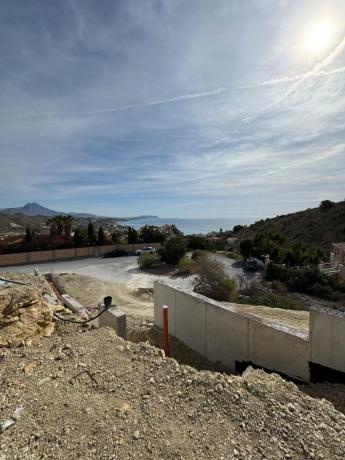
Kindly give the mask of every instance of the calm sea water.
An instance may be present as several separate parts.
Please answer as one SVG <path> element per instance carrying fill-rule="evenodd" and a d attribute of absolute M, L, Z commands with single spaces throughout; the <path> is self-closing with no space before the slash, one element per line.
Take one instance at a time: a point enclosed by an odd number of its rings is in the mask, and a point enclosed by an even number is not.
<path fill-rule="evenodd" d="M 243 225 L 253 223 L 258 219 L 252 218 L 238 217 L 240 218 L 152 218 L 133 220 L 125 222 L 121 224 L 133 226 L 136 230 L 143 226 L 147 225 L 162 226 L 166 224 L 173 224 L 186 235 L 191 234 L 198 234 L 196 233 L 206 234 L 213 231 L 218 231 L 222 228 L 224 230 L 231 230 L 235 225 L 239 224 Z"/>

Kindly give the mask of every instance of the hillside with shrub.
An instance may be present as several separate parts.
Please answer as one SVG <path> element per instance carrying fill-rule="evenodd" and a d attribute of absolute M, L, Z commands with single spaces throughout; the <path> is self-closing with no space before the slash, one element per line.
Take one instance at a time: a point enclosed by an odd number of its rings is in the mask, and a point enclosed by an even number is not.
<path fill-rule="evenodd" d="M 252 239 L 258 234 L 265 232 L 274 232 L 285 237 L 285 244 L 289 246 L 300 241 L 316 249 L 329 250 L 331 243 L 336 242 L 345 241 L 345 201 L 334 203 L 328 200 L 322 201 L 319 207 L 289 214 L 261 220 L 247 227 L 239 228 L 236 234 L 240 239 L 248 238 Z"/>

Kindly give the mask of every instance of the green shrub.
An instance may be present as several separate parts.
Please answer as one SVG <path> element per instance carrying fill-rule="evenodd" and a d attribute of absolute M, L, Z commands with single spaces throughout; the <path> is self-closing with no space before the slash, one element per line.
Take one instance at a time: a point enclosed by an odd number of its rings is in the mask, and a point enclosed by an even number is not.
<path fill-rule="evenodd" d="M 153 266 L 157 261 L 156 255 L 147 253 L 143 253 L 138 257 L 137 262 L 140 268 L 149 268 Z"/>
<path fill-rule="evenodd" d="M 180 275 L 181 274 L 192 274 L 195 268 L 196 264 L 196 262 L 192 259 L 188 257 L 184 257 L 179 261 L 178 266 Z"/>
<path fill-rule="evenodd" d="M 265 279 L 271 281 L 276 280 L 286 283 L 289 291 L 296 292 L 302 292 L 314 296 L 335 301 L 344 298 L 343 293 L 335 281 L 315 267 L 313 268 L 306 268 L 292 269 L 280 266 L 270 263 L 267 268 Z"/>
<path fill-rule="evenodd" d="M 188 250 L 192 251 L 197 250 L 210 250 L 212 249 L 212 245 L 210 241 L 209 241 L 207 237 L 195 235 L 189 235 L 187 239 Z"/>
<path fill-rule="evenodd" d="M 197 250 L 193 251 L 191 258 L 196 261 L 197 260 L 201 257 L 207 256 L 206 255 L 206 253 L 201 250 Z"/>
<path fill-rule="evenodd" d="M 237 287 L 235 281 L 227 276 L 221 263 L 207 256 L 198 257 L 194 272 L 196 276 L 193 282 L 194 291 L 207 297 L 220 301 L 235 301 L 237 298 Z"/>
<path fill-rule="evenodd" d="M 273 263 L 269 263 L 267 267 L 265 275 L 265 279 L 268 281 L 272 281 L 274 280 L 278 281 L 287 282 L 291 276 L 291 272 L 293 271 L 288 268 L 277 265 Z"/>
<path fill-rule="evenodd" d="M 245 226 L 241 225 L 235 225 L 232 230 L 232 232 L 236 234 L 237 233 L 239 232 L 245 228 Z"/>
<path fill-rule="evenodd" d="M 272 284 L 272 289 L 275 291 L 283 292 L 287 292 L 287 286 L 283 282 L 274 280 L 276 281 L 272 281 L 271 286 Z"/>
<path fill-rule="evenodd" d="M 173 265 L 177 265 L 181 258 L 185 255 L 187 251 L 187 247 L 186 243 L 184 239 L 180 237 L 173 237 L 165 242 L 164 246 L 160 249 L 159 253 L 163 261 L 169 264 Z"/>
<path fill-rule="evenodd" d="M 329 200 L 324 200 L 323 202 L 322 200 L 319 206 L 320 209 L 324 211 L 330 209 L 335 206 L 335 203 Z"/>
<path fill-rule="evenodd" d="M 240 250 L 241 254 L 245 259 L 251 256 L 254 248 L 253 242 L 249 239 L 245 239 L 240 242 Z"/>

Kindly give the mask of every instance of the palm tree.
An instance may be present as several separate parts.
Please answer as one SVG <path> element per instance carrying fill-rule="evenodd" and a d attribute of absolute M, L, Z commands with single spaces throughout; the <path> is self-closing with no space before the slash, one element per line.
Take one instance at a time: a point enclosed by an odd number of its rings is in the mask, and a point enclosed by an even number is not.
<path fill-rule="evenodd" d="M 62 221 L 63 225 L 64 233 L 66 236 L 70 236 L 71 235 L 72 225 L 74 221 L 74 218 L 70 215 L 66 215 L 68 216 L 62 216 Z"/>
<path fill-rule="evenodd" d="M 57 223 L 55 219 L 55 217 L 51 217 L 51 218 L 47 220 L 46 224 L 49 226 L 50 226 L 50 232 L 52 236 L 56 235 L 57 233 Z"/>
<path fill-rule="evenodd" d="M 56 235 L 60 235 L 64 232 L 66 236 L 69 236 L 71 232 L 71 228 L 73 220 L 74 220 L 72 216 L 57 215 L 47 220 L 47 225 L 50 225 L 51 229 L 51 235 L 55 236 Z"/>

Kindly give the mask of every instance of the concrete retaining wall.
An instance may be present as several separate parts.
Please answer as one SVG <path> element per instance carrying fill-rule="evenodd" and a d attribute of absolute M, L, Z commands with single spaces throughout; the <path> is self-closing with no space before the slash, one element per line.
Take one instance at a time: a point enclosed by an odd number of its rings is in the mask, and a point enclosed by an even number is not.
<path fill-rule="evenodd" d="M 258 366 L 285 374 L 296 379 L 304 381 L 310 381 L 310 364 L 316 364 L 325 368 L 345 373 L 345 312 L 319 307 L 310 310 L 310 318 L 309 335 L 286 326 L 280 326 L 271 321 L 255 317 L 236 311 L 229 306 L 212 300 L 194 293 L 178 289 L 161 282 L 154 282 L 154 319 L 157 326 L 162 328 L 162 306 L 166 304 L 169 308 L 169 330 L 170 334 L 212 362 L 220 362 L 225 366 L 234 370 L 237 362 L 251 362 Z"/>
<path fill-rule="evenodd" d="M 311 345 L 311 360 L 312 362 L 338 371 L 345 372 L 345 313 L 336 310 L 332 310 L 322 307 L 312 308 L 310 323 Z"/>
<path fill-rule="evenodd" d="M 250 361 L 257 365 L 267 369 L 274 370 L 299 380 L 305 381 L 309 381 L 310 377 L 309 366 L 310 344 L 308 339 L 299 336 L 288 329 L 275 327 L 265 321 L 257 321 L 252 318 L 249 322 L 249 332 L 248 336 L 249 346 L 248 355 Z"/>
<path fill-rule="evenodd" d="M 0 267 L 46 262 L 58 260 L 88 257 L 98 257 L 103 255 L 107 252 L 116 249 L 122 249 L 134 253 L 137 249 L 141 249 L 148 245 L 145 243 L 139 244 L 123 244 L 99 246 L 93 246 L 81 248 L 73 248 L 56 250 L 40 251 L 36 251 L 23 253 L 7 254 L 0 254 Z M 162 245 L 159 243 L 150 243 L 150 246 L 155 247 L 157 250 Z"/>
<path fill-rule="evenodd" d="M 154 304 L 155 324 L 162 328 L 162 316 L 161 307 L 166 304 L 169 308 L 169 333 L 212 362 L 219 362 L 234 371 L 237 362 L 251 362 L 261 367 L 280 372 L 300 380 L 309 381 L 309 364 L 310 346 L 307 336 L 299 335 L 293 329 L 280 327 L 269 321 L 242 314 L 221 303 L 217 302 L 194 293 L 181 290 L 160 282 L 154 282 Z"/>

